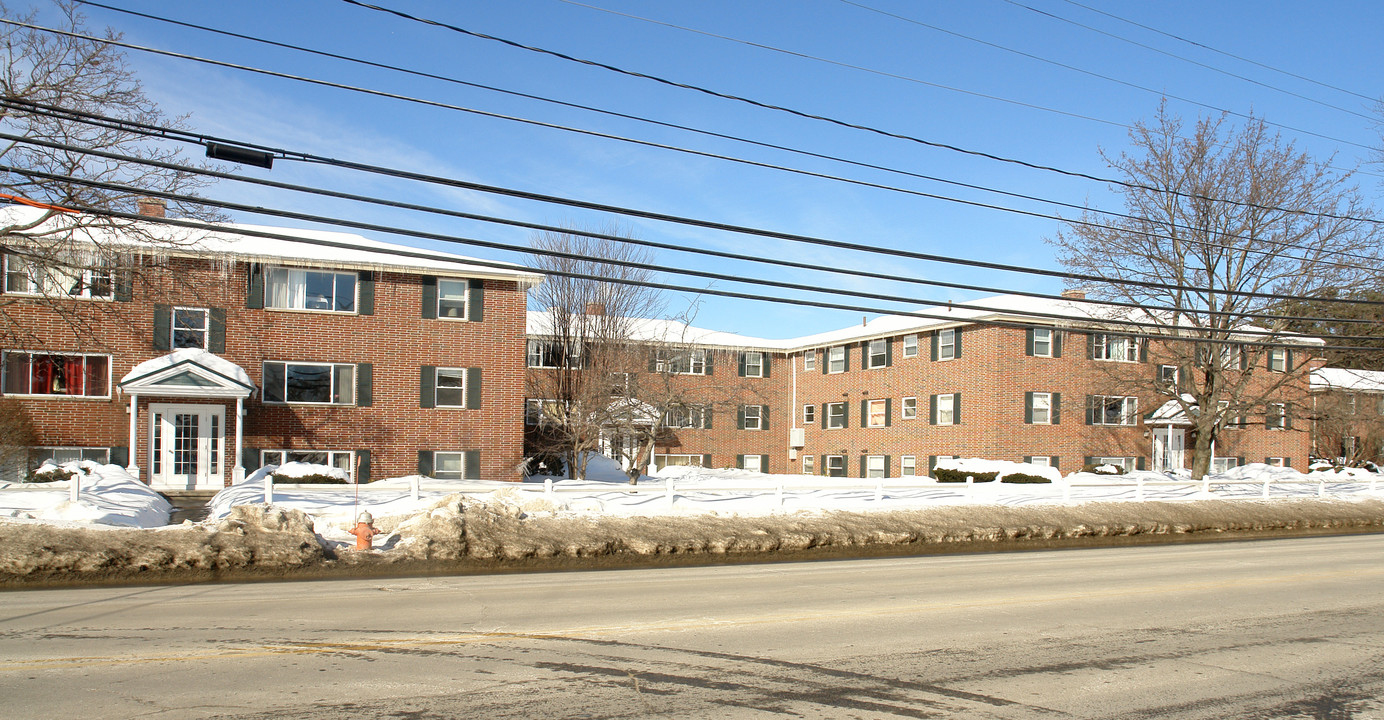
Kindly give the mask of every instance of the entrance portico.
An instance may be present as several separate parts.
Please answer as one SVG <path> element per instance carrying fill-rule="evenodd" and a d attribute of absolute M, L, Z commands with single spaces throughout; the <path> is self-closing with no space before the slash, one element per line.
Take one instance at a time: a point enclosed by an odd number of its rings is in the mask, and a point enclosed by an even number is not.
<path fill-rule="evenodd" d="M 1187 431 L 1194 425 L 1184 411 L 1182 403 L 1176 400 L 1170 400 L 1145 418 L 1145 424 L 1151 428 L 1153 469 L 1162 472 L 1172 472 L 1185 469 L 1185 452 Z M 1185 396 L 1184 400 L 1189 402 L 1194 413 L 1197 407 L 1190 396 Z"/>

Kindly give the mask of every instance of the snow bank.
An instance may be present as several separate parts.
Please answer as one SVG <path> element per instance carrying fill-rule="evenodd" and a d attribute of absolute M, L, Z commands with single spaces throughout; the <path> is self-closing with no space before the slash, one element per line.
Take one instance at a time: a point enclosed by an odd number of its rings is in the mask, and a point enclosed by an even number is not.
<path fill-rule="evenodd" d="M 965 473 L 996 473 L 996 480 L 1002 481 L 1007 474 L 1023 474 L 1046 478 L 1051 482 L 1061 482 L 1062 473 L 1056 468 L 1025 463 L 989 460 L 977 458 L 947 458 L 937 460 L 935 468 L 954 470 Z"/>
<path fill-rule="evenodd" d="M 62 469 L 74 474 L 74 480 L 39 484 L 0 483 L 0 520 L 46 522 L 50 523 L 148 528 L 166 525 L 172 510 L 168 501 L 117 465 L 101 465 L 88 460 L 63 464 Z M 80 492 L 76 503 L 70 500 L 72 482 L 80 483 Z"/>

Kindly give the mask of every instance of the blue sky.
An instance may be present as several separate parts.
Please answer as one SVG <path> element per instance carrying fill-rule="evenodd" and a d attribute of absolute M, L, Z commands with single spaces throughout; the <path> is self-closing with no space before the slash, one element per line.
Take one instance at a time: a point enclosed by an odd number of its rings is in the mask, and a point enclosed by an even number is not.
<path fill-rule="evenodd" d="M 1172 110 L 1190 121 L 1217 108 L 1262 116 L 1306 151 L 1349 169 L 1368 161 L 1379 137 L 1370 102 L 1128 25 L 1066 0 L 975 0 L 964 2 L 877 0 L 634 2 L 629 0 L 466 2 L 379 0 L 379 4 L 480 32 L 656 76 L 917 138 L 1079 172 L 1109 175 L 1097 152 L 1126 149 L 1128 124 L 1151 115 L 1165 92 Z M 133 52 L 129 60 L 161 107 L 204 133 L 552 195 L 863 244 L 1043 268 L 1056 267 L 1046 239 L 1061 227 L 1058 222 L 652 148 Z M 1102 185 L 822 123 L 522 50 L 331 0 L 170 3 L 145 0 L 109 0 L 111 5 L 455 78 L 912 172 L 1066 202 L 1118 210 L 1118 199 Z M 92 26 L 111 26 L 133 43 L 499 113 L 1018 209 L 1057 212 L 1041 204 L 682 132 L 251 44 L 88 7 Z M 1376 2 L 1122 2 L 1082 0 L 1085 5 L 1252 60 L 1371 97 L 1383 96 L 1378 69 L 1384 66 L 1384 5 Z M 891 258 L 610 215 L 280 161 L 272 171 L 244 168 L 245 174 L 549 224 L 600 227 L 613 222 L 649 240 L 912 277 L 1047 292 L 1060 291 L 1059 280 Z M 221 183 L 206 192 L 211 197 L 526 246 L 529 231 Z M 859 322 L 861 313 L 698 297 L 695 325 L 769 338 L 805 335 Z M 933 301 L 971 299 L 975 293 L 718 260 L 660 250 L 661 264 L 896 295 L 895 304 L 839 298 L 838 302 L 902 309 Z M 670 283 L 792 296 L 725 281 L 669 276 Z M 1372 166 L 1357 181 L 1377 205 L 1384 168 Z M 1108 32 L 1222 70 L 1217 72 L 1097 33 Z M 466 255 L 523 262 L 522 254 L 460 247 Z M 284 221 L 247 215 L 235 219 L 275 225 Z M 674 296 L 669 307 L 678 311 L 694 299 Z M 1095 29 L 1080 28 L 1040 13 L 1052 13 Z"/>

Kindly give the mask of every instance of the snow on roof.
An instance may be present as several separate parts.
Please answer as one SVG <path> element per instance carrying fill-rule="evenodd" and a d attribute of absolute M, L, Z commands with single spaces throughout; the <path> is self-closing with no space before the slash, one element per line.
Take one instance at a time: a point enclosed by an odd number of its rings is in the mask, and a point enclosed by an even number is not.
<path fill-rule="evenodd" d="M 1384 392 L 1384 372 L 1338 368 L 1321 368 L 1312 372 L 1310 386 L 1312 390 L 1342 390 L 1372 392 Z"/>
<path fill-rule="evenodd" d="M 238 365 L 214 354 L 199 348 L 182 348 L 174 351 L 166 355 L 143 362 L 137 365 L 118 382 L 122 385 L 130 381 L 144 377 L 183 362 L 193 362 L 252 388 L 256 387 L 247 372 Z"/>
<path fill-rule="evenodd" d="M 542 281 L 542 275 L 510 263 L 476 264 L 476 258 L 371 239 L 354 233 L 233 223 L 200 223 L 195 227 L 151 222 L 114 219 L 110 225 L 88 226 L 78 231 L 87 235 L 94 244 L 128 246 L 180 256 L 229 256 L 241 259 L 290 265 L 374 270 L 387 269 L 431 274 L 506 279 L 532 285 Z M 19 224 L 36 220 L 45 212 L 38 208 L 11 205 L 0 207 L 0 225 Z M 49 232 L 68 220 L 61 213 L 30 233 Z M 113 228 L 124 222 L 139 232 L 115 234 Z"/>
<path fill-rule="evenodd" d="M 1183 410 L 1183 405 L 1177 400 L 1169 400 L 1144 418 L 1147 425 L 1191 425 L 1192 421 Z M 1189 394 L 1182 394 L 1182 400 L 1194 413 L 1199 410 L 1195 397 Z"/>
<path fill-rule="evenodd" d="M 695 345 L 707 347 L 744 348 L 767 350 L 786 350 L 794 347 L 795 340 L 775 340 L 747 336 L 695 327 L 676 320 L 632 318 L 629 330 L 631 338 L 636 341 Z M 531 336 L 551 336 L 551 313 L 544 311 L 528 311 L 526 318 L 526 333 Z"/>

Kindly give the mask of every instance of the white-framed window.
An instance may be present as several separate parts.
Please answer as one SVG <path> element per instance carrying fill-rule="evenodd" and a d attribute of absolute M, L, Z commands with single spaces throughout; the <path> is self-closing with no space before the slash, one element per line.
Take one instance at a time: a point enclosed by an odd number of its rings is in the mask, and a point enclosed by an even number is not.
<path fill-rule="evenodd" d="M 836 429 L 845 428 L 847 424 L 847 403 L 843 402 L 826 404 L 826 425 L 828 429 Z"/>
<path fill-rule="evenodd" d="M 665 413 L 664 422 L 665 427 L 676 429 L 700 429 L 706 427 L 706 409 L 700 406 L 686 405 L 674 405 L 669 407 Z"/>
<path fill-rule="evenodd" d="M 867 369 L 883 368 L 888 365 L 888 339 L 875 339 L 868 342 L 866 357 L 866 365 Z"/>
<path fill-rule="evenodd" d="M 654 368 L 656 372 L 675 374 L 700 375 L 706 374 L 706 351 L 702 349 L 676 350 L 656 350 Z"/>
<path fill-rule="evenodd" d="M 60 465 L 71 462 L 90 461 L 105 464 L 109 463 L 109 447 L 66 447 L 42 446 L 29 448 L 27 466 L 19 469 L 22 478 L 30 472 L 42 466 L 45 461 L 51 461 L 55 464 Z"/>
<path fill-rule="evenodd" d="M 23 351 L 4 351 L 3 386 L 6 395 L 18 395 L 85 397 L 110 397 L 110 359 L 108 355 L 27 352 Z"/>
<path fill-rule="evenodd" d="M 744 377 L 758 378 L 763 377 L 763 352 L 746 352 L 743 354 L 744 372 Z"/>
<path fill-rule="evenodd" d="M 845 477 L 845 456 L 841 455 L 829 455 L 825 457 L 825 475 L 832 477 Z"/>
<path fill-rule="evenodd" d="M 938 342 L 938 360 L 953 360 L 956 356 L 956 329 L 939 330 L 937 334 Z"/>
<path fill-rule="evenodd" d="M 533 426 L 538 425 L 560 424 L 565 420 L 564 404 L 561 400 L 549 399 L 527 398 L 525 402 L 525 424 Z"/>
<path fill-rule="evenodd" d="M 1044 392 L 1032 392 L 1031 397 L 1032 405 L 1030 409 L 1031 421 L 1032 424 L 1044 425 L 1052 424 L 1052 393 Z"/>
<path fill-rule="evenodd" d="M 1221 368 L 1228 370 L 1241 370 L 1244 352 L 1242 345 L 1221 345 L 1219 348 L 1219 360 Z"/>
<path fill-rule="evenodd" d="M 1036 466 L 1047 467 L 1051 467 L 1051 456 L 1033 456 L 1028 459 L 1028 463 Z"/>
<path fill-rule="evenodd" d="M 1160 387 L 1165 390 L 1172 390 L 1179 387 L 1180 371 L 1176 365 L 1159 365 L 1158 374 L 1158 383 Z"/>
<path fill-rule="evenodd" d="M 815 415 L 816 407 L 812 404 L 807 404 L 803 406 L 803 421 L 805 425 L 815 424 L 816 420 Z"/>
<path fill-rule="evenodd" d="M 435 451 L 433 455 L 433 470 L 432 477 L 439 480 L 462 480 L 465 476 L 465 452 Z"/>
<path fill-rule="evenodd" d="M 1139 342 L 1136 337 L 1106 333 L 1095 333 L 1090 336 L 1092 345 L 1092 359 L 1122 362 L 1139 362 Z"/>
<path fill-rule="evenodd" d="M 457 279 L 437 278 L 437 298 L 438 303 L 436 317 L 440 319 L 455 320 L 467 320 L 468 297 L 470 282 L 463 279 Z"/>
<path fill-rule="evenodd" d="M 355 403 L 356 377 L 356 364 L 304 362 L 285 362 L 265 361 L 263 365 L 262 400 L 266 403 L 291 403 L 351 405 Z"/>
<path fill-rule="evenodd" d="M 912 420 L 917 418 L 917 397 L 904 397 L 901 401 L 901 419 L 906 420 Z"/>
<path fill-rule="evenodd" d="M 1266 460 L 1266 464 L 1273 467 L 1287 467 L 1287 459 L 1284 457 L 1268 457 Z"/>
<path fill-rule="evenodd" d="M 67 253 L 56 258 L 58 265 L 46 267 L 42 264 L 14 254 L 5 254 L 5 293 L 93 299 L 111 299 L 113 295 L 113 276 L 110 268 L 94 254 L 84 263 L 79 253 Z"/>
<path fill-rule="evenodd" d="M 466 407 L 466 386 L 467 372 L 465 368 L 457 368 L 437 367 L 435 382 L 435 407 Z"/>
<path fill-rule="evenodd" d="M 759 455 L 744 455 L 742 458 L 743 469 L 748 471 L 763 472 L 761 463 L 762 457 Z"/>
<path fill-rule="evenodd" d="M 829 374 L 841 373 L 846 371 L 846 346 L 835 346 L 827 349 L 827 370 Z"/>
<path fill-rule="evenodd" d="M 917 467 L 916 456 L 908 455 L 900 457 L 900 475 L 906 477 L 917 476 Z"/>
<path fill-rule="evenodd" d="M 816 350 L 808 350 L 803 355 L 803 370 L 808 371 L 815 370 L 817 354 Z"/>
<path fill-rule="evenodd" d="M 1213 457 L 1211 463 L 1211 472 L 1214 474 L 1224 473 L 1238 466 L 1238 458 L 1232 457 Z"/>
<path fill-rule="evenodd" d="M 937 396 L 937 410 L 936 425 L 951 425 L 955 424 L 955 394 L 942 394 Z"/>
<path fill-rule="evenodd" d="M 1266 427 L 1269 429 L 1285 429 L 1287 424 L 1287 411 L 1286 404 L 1282 403 L 1271 403 L 1267 405 L 1266 414 Z"/>
<path fill-rule="evenodd" d="M 884 399 L 874 399 L 867 402 L 867 426 L 871 428 L 885 427 L 888 423 L 888 402 Z"/>
<path fill-rule="evenodd" d="M 1283 373 L 1287 371 L 1287 350 L 1284 348 L 1270 348 L 1268 351 L 1268 368 L 1270 372 Z"/>
<path fill-rule="evenodd" d="M 1137 459 L 1134 457 L 1098 457 L 1093 459 L 1096 465 L 1110 465 L 1122 468 L 1126 472 L 1131 472 L 1135 470 L 1137 466 Z"/>
<path fill-rule="evenodd" d="M 919 336 L 916 334 L 909 334 L 902 337 L 902 352 L 904 358 L 914 358 L 918 356 L 918 344 Z"/>
<path fill-rule="evenodd" d="M 209 310 L 205 308 L 183 307 L 173 307 L 171 314 L 171 336 L 173 349 L 190 348 L 209 349 Z"/>
<path fill-rule="evenodd" d="M 703 467 L 703 456 L 699 454 L 654 454 L 654 461 L 655 468 L 660 470 L 666 467 Z"/>
<path fill-rule="evenodd" d="M 261 466 L 272 465 L 283 465 L 289 462 L 297 462 L 334 467 L 345 471 L 349 481 L 354 482 L 354 451 L 309 450 L 269 449 L 271 450 L 261 450 Z"/>
<path fill-rule="evenodd" d="M 269 267 L 265 274 L 265 292 L 264 305 L 267 308 L 347 313 L 356 313 L 356 302 L 358 274 L 354 272 L 340 272 L 279 267 Z"/>
<path fill-rule="evenodd" d="M 760 405 L 746 405 L 741 408 L 743 421 L 742 426 L 744 430 L 760 430 L 763 426 L 763 414 L 764 406 Z"/>
<path fill-rule="evenodd" d="M 866 471 L 865 476 L 868 478 L 882 478 L 886 477 L 886 457 L 882 455 L 872 455 L 867 457 L 866 462 Z"/>
<path fill-rule="evenodd" d="M 1039 357 L 1053 357 L 1053 330 L 1050 328 L 1035 328 L 1032 330 L 1033 340 L 1033 355 Z"/>
<path fill-rule="evenodd" d="M 558 341 L 529 339 L 527 343 L 527 366 L 533 368 L 579 368 L 582 363 L 580 344 L 569 348 L 565 343 Z"/>
<path fill-rule="evenodd" d="M 811 455 L 804 455 L 802 458 L 801 470 L 802 474 L 811 475 L 815 473 L 815 458 Z"/>
<path fill-rule="evenodd" d="M 1131 396 L 1109 396 L 1097 395 L 1092 397 L 1092 405 L 1091 416 L 1093 425 L 1114 425 L 1129 426 L 1138 424 L 1138 398 Z"/>

